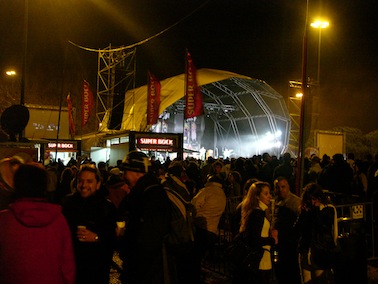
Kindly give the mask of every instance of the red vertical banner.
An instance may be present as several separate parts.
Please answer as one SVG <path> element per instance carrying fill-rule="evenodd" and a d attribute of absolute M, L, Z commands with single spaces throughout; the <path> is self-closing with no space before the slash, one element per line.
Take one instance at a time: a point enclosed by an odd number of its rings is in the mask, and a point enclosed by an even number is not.
<path fill-rule="evenodd" d="M 84 127 L 87 123 L 89 120 L 90 115 L 93 107 L 94 107 L 94 99 L 93 94 L 90 89 L 89 83 L 88 82 L 84 80 L 83 84 L 82 103 L 82 127 Z"/>
<path fill-rule="evenodd" d="M 184 119 L 192 118 L 204 114 L 202 96 L 200 89 L 197 83 L 197 72 L 191 57 L 190 53 L 186 50 L 186 67 L 185 78 L 186 82 L 185 91 L 186 104 L 184 114 Z"/>
<path fill-rule="evenodd" d="M 148 82 L 147 103 L 147 125 L 152 125 L 157 123 L 159 114 L 160 100 L 161 85 L 159 80 L 149 71 L 148 72 Z"/>
<path fill-rule="evenodd" d="M 70 93 L 68 93 L 67 98 L 68 113 L 69 123 L 69 131 L 72 138 L 75 134 L 75 126 L 73 118 L 73 110 L 71 98 Z"/>

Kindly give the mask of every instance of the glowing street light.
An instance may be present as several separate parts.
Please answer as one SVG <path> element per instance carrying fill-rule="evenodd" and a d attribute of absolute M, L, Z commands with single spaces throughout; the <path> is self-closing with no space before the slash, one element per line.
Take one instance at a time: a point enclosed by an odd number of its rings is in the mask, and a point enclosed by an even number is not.
<path fill-rule="evenodd" d="M 12 92 L 14 91 L 14 84 L 15 78 L 17 74 L 15 70 L 8 70 L 4 73 L 6 73 L 6 75 L 10 77 L 11 82 Z"/>
<path fill-rule="evenodd" d="M 329 26 L 329 22 L 328 21 L 316 20 L 316 21 L 310 24 L 310 26 L 319 30 L 318 50 L 318 54 L 317 71 L 317 78 L 316 78 L 318 86 L 320 83 L 320 60 L 321 42 L 321 30 L 328 27 Z"/>
<path fill-rule="evenodd" d="M 318 20 L 310 24 L 312 27 L 321 29 L 323 28 L 327 28 L 329 26 L 329 22 L 328 21 L 324 21 Z"/>
<path fill-rule="evenodd" d="M 16 71 L 12 70 L 8 70 L 7 72 L 6 70 L 6 75 L 11 76 L 15 76 L 16 75 Z"/>

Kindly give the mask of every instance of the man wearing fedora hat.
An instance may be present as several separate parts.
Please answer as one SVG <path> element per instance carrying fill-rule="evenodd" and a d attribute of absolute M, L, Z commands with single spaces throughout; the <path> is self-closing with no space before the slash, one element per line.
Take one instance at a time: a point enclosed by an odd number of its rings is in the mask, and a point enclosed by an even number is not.
<path fill-rule="evenodd" d="M 156 176 L 151 173 L 151 166 L 149 158 L 145 153 L 137 151 L 131 151 L 122 162 L 122 169 L 124 172 L 124 178 L 130 189 L 130 193 L 124 198 L 119 206 L 120 217 L 126 224 L 124 233 L 120 242 L 120 256 L 123 261 L 122 283 L 164 283 L 164 278 L 168 276 L 164 271 L 166 261 L 163 246 L 164 235 L 167 235 L 169 228 L 169 211 L 170 205 L 169 200 L 162 186 Z"/>

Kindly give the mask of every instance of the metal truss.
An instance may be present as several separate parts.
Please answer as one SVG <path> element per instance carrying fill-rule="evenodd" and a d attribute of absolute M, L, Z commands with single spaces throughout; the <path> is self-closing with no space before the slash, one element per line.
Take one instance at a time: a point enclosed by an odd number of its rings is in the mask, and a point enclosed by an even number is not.
<path fill-rule="evenodd" d="M 221 142 L 227 140 L 225 139 L 231 138 L 235 141 L 235 145 L 240 145 L 241 142 L 239 130 L 235 120 L 232 114 L 237 107 L 239 110 L 239 105 L 235 104 L 234 106 L 225 105 L 222 101 L 221 97 L 216 95 L 207 88 L 202 87 L 200 91 L 217 103 L 213 104 L 209 104 L 206 108 L 206 114 L 213 120 L 215 129 L 215 136 L 220 138 Z M 223 85 L 217 83 L 219 82 L 215 82 L 210 84 L 220 89 L 223 89 Z M 232 93 L 226 95 L 234 95 L 234 92 L 229 92 Z"/>
<path fill-rule="evenodd" d="M 98 51 L 98 62 L 97 85 L 96 118 L 99 124 L 99 131 L 107 131 L 108 129 L 113 111 L 118 107 L 123 106 L 125 98 L 124 95 L 127 90 L 135 88 L 136 60 L 136 47 L 128 47 L 112 48 L 110 44 L 107 48 Z M 116 101 L 115 99 L 116 94 L 118 99 Z"/>
<path fill-rule="evenodd" d="M 243 89 L 243 91 L 236 92 L 220 82 L 214 82 L 211 85 L 222 91 L 225 95 L 233 100 L 234 111 L 238 111 L 242 113 L 242 117 L 234 117 L 233 112 L 223 111 L 222 115 L 227 119 L 222 119 L 213 115 L 209 116 L 213 119 L 216 129 L 216 134 L 224 141 L 231 139 L 233 139 L 236 145 L 241 145 L 243 140 L 240 136 L 241 132 L 245 133 L 245 129 L 239 129 L 237 121 L 243 120 L 247 120 L 250 130 L 250 134 L 257 139 L 259 135 L 256 125 L 255 118 L 265 117 L 272 133 L 278 132 L 277 119 L 284 120 L 288 119 L 280 117 L 273 112 L 263 97 L 268 97 L 277 98 L 277 93 L 262 81 L 255 79 L 253 81 L 253 85 L 257 85 L 260 87 L 257 89 L 244 80 L 239 78 L 231 78 L 233 83 Z M 249 107 L 242 101 L 241 96 L 247 94 L 252 96 L 264 114 L 260 115 L 251 112 L 251 108 Z M 222 96 L 218 96 L 206 88 L 202 88 L 201 91 L 216 102 L 223 109 Z M 282 109 L 286 109 L 286 107 L 279 101 Z M 284 141 L 285 144 L 288 141 Z"/>
<path fill-rule="evenodd" d="M 280 140 L 284 146 L 277 149 L 277 154 L 282 154 L 282 152 L 287 150 L 287 146 L 289 141 L 290 121 L 286 104 L 278 93 L 263 81 L 255 79 L 244 79 L 234 77 L 223 81 L 219 81 L 200 86 L 203 95 L 204 109 L 205 115 L 213 121 L 214 131 L 214 149 L 222 149 L 232 147 L 236 153 L 244 154 L 246 147 L 253 153 L 259 154 L 260 150 L 257 145 L 267 138 L 270 132 L 273 136 L 281 132 L 285 135 Z M 185 107 L 185 100 L 181 99 L 170 106 L 164 111 L 174 115 L 183 112 Z M 259 124 L 262 120 L 264 125 Z M 253 105 L 249 104 L 253 100 Z"/>

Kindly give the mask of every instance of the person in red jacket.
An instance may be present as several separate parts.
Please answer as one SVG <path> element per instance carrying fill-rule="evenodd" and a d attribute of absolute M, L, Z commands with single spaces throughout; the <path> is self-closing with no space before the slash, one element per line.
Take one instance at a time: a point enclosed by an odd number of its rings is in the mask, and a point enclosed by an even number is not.
<path fill-rule="evenodd" d="M 0 241 L 0 283 L 5 284 L 11 283 L 24 284 L 73 284 L 75 280 L 75 263 L 70 230 L 66 221 L 61 212 L 61 206 L 48 203 L 45 198 L 47 186 L 47 173 L 43 166 L 36 164 L 21 164 L 14 177 L 15 200 L 6 210 L 0 211 L 0 222 L 1 226 Z"/>

